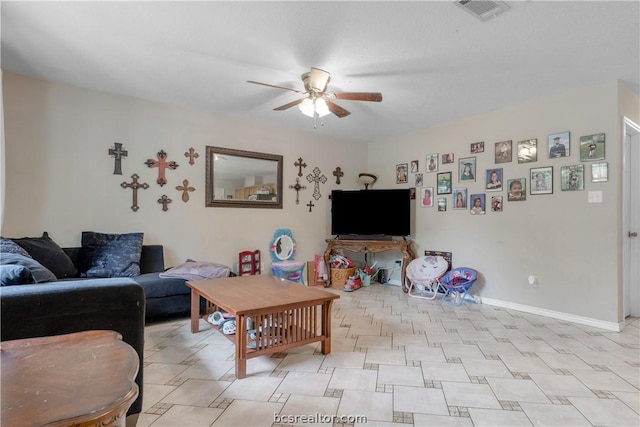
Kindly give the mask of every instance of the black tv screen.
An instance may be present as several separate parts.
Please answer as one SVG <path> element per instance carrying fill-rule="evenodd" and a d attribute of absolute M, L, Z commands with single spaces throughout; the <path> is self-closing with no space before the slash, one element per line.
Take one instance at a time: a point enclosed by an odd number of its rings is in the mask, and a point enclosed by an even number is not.
<path fill-rule="evenodd" d="M 410 189 L 377 189 L 375 190 L 333 190 L 331 197 L 331 234 L 339 236 L 407 236 L 411 234 L 411 200 Z"/>

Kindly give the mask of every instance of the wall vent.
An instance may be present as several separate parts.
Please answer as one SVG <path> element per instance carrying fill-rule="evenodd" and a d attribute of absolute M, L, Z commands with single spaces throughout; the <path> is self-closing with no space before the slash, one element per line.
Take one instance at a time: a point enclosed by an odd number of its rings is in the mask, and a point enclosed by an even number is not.
<path fill-rule="evenodd" d="M 460 0 L 455 2 L 455 4 L 468 12 L 483 22 L 488 20 L 510 9 L 509 5 L 502 1 L 478 0 Z"/>

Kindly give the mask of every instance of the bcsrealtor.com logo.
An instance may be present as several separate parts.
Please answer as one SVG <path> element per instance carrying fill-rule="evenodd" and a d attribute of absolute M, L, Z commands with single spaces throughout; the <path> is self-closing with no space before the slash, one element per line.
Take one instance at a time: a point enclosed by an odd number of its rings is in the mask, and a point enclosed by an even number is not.
<path fill-rule="evenodd" d="M 364 423 L 368 422 L 367 417 L 362 415 L 342 415 L 320 414 L 320 413 L 301 415 L 303 414 L 287 414 L 281 415 L 274 413 L 274 423 L 285 424 L 301 424 L 324 423 L 330 424 L 335 423 L 343 423 L 347 424 Z"/>

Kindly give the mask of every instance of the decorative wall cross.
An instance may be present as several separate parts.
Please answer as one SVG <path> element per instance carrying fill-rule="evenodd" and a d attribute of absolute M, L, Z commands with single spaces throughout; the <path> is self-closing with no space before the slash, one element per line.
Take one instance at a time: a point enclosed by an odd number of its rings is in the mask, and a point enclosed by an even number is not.
<path fill-rule="evenodd" d="M 189 180 L 185 179 L 182 186 L 175 186 L 176 190 L 181 191 L 183 192 L 182 197 L 183 202 L 188 202 L 189 198 L 189 192 L 191 192 L 196 191 L 194 187 L 189 186 Z"/>
<path fill-rule="evenodd" d="M 121 162 L 122 158 L 127 156 L 128 152 L 122 149 L 122 143 L 114 143 L 114 148 L 110 148 L 107 153 L 115 158 L 114 166 L 114 170 L 113 174 L 122 175 Z"/>
<path fill-rule="evenodd" d="M 344 176 L 344 174 L 341 169 L 340 167 L 335 167 L 337 168 L 333 171 L 332 175 L 336 177 L 336 184 L 338 184 L 339 185 L 341 183 L 340 178 Z"/>
<path fill-rule="evenodd" d="M 160 204 L 162 204 L 162 210 L 166 212 L 168 210 L 168 206 L 167 205 L 173 201 L 166 195 L 162 195 L 160 199 L 159 199 L 156 201 Z"/>
<path fill-rule="evenodd" d="M 165 172 L 166 168 L 174 170 L 179 166 L 175 161 L 166 162 L 167 153 L 162 150 L 157 153 L 158 160 L 148 159 L 145 163 L 149 168 L 158 167 L 158 177 L 156 181 L 160 186 L 166 185 L 167 181 L 165 176 Z"/>
<path fill-rule="evenodd" d="M 309 208 L 309 212 L 312 212 L 312 207 L 316 206 L 311 202 L 313 201 L 310 201 L 306 206 L 310 207 Z"/>
<path fill-rule="evenodd" d="M 193 166 L 195 162 L 194 160 L 195 158 L 199 158 L 199 154 L 195 152 L 194 148 L 192 146 L 188 151 L 184 153 L 184 156 L 189 158 L 189 162 L 188 163 Z"/>
<path fill-rule="evenodd" d="M 293 165 L 299 168 L 298 176 L 301 177 L 303 176 L 302 172 L 302 168 L 305 167 L 306 169 L 307 164 L 302 162 L 304 161 L 303 160 L 300 156 L 299 159 Z"/>
<path fill-rule="evenodd" d="M 294 189 L 296 192 L 296 204 L 299 204 L 299 191 L 303 189 L 306 189 L 306 186 L 301 186 L 299 183 L 299 178 L 296 178 L 296 184 L 294 185 L 289 185 L 289 188 Z"/>
<path fill-rule="evenodd" d="M 121 187 L 125 189 L 130 188 L 133 190 L 133 204 L 131 208 L 135 213 L 139 208 L 138 203 L 138 199 L 137 197 L 139 189 L 148 189 L 149 185 L 146 183 L 141 184 L 138 182 L 139 176 L 134 173 L 131 177 L 133 182 L 129 183 L 125 182 L 121 183 Z"/>
<path fill-rule="evenodd" d="M 315 200 L 318 200 L 321 196 L 319 189 L 319 183 L 325 183 L 327 180 L 326 176 L 322 175 L 320 169 L 316 166 L 313 171 L 313 175 L 311 174 L 307 175 L 306 178 L 310 183 L 313 182 L 314 184 L 314 189 L 313 196 Z"/>

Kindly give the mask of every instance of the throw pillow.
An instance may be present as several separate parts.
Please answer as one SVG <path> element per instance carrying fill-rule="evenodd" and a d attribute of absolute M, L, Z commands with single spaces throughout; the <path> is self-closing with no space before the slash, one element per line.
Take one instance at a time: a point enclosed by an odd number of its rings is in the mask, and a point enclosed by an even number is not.
<path fill-rule="evenodd" d="M 82 232 L 82 246 L 80 252 L 80 258 L 82 262 L 82 273 L 87 277 L 134 277 L 140 275 L 140 259 L 143 241 L 143 233 L 109 234 L 90 232 Z"/>
<path fill-rule="evenodd" d="M 34 279 L 32 274 L 30 270 L 24 266 L 20 265 L 0 265 L 0 286 L 10 286 L 15 285 L 30 284 L 34 283 Z"/>
<path fill-rule="evenodd" d="M 202 280 L 218 278 L 224 278 L 229 277 L 230 268 L 224 265 L 220 264 L 204 262 L 197 262 L 188 260 L 184 263 L 169 269 L 159 274 L 159 277 L 164 278 L 181 278 L 187 280 Z"/>
<path fill-rule="evenodd" d="M 72 261 L 62 248 L 50 238 L 47 232 L 44 232 L 42 237 L 30 237 L 11 239 L 25 250 L 27 251 L 30 256 L 52 272 L 57 279 L 76 277 L 78 276 L 78 271 Z"/>
<path fill-rule="evenodd" d="M 17 244 L 10 239 L 0 237 L 0 254 L 9 253 L 17 254 L 25 256 L 30 257 L 27 251 Z"/>
<path fill-rule="evenodd" d="M 35 283 L 41 283 L 45 282 L 56 281 L 56 276 L 49 270 L 33 258 L 17 254 L 7 253 L 2 256 L 1 262 L 3 266 L 11 266 L 9 265 L 21 266 L 29 270 L 31 274 L 32 278 Z M 25 274 L 23 271 L 21 274 Z M 30 281 L 29 283 L 34 283 Z"/>

